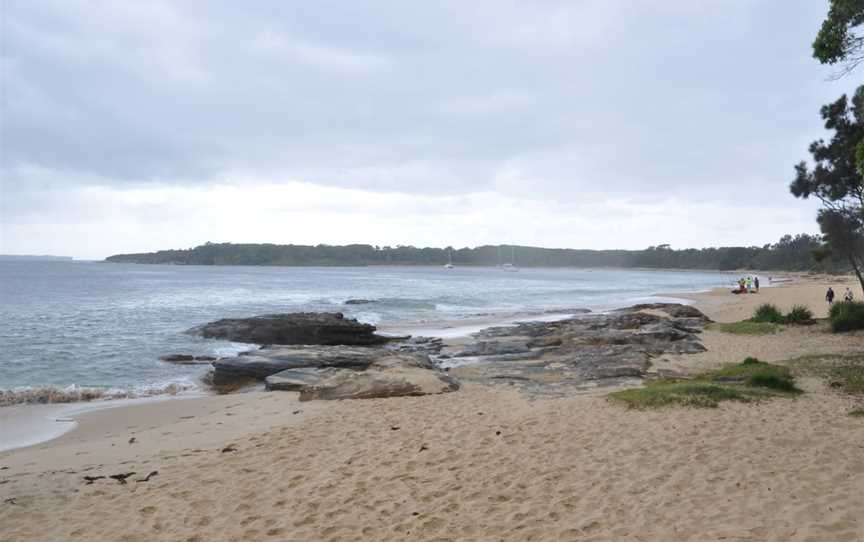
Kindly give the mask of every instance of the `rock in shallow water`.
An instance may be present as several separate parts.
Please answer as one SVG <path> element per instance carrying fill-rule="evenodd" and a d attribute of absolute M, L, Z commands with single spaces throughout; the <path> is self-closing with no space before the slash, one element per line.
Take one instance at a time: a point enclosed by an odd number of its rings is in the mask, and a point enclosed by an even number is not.
<path fill-rule="evenodd" d="M 361 323 L 354 319 L 346 318 L 340 313 L 288 313 L 257 316 L 248 318 L 234 318 L 218 320 L 189 329 L 186 333 L 208 338 L 213 338 L 245 343 L 289 345 L 360 345 L 364 346 L 379 345 L 388 342 L 388 338 L 375 334 L 376 326 Z"/>
<path fill-rule="evenodd" d="M 171 363 L 182 365 L 203 365 L 210 364 L 210 362 L 215 361 L 217 358 L 210 356 L 197 356 L 181 354 L 174 354 L 172 355 L 159 356 L 161 361 Z"/>

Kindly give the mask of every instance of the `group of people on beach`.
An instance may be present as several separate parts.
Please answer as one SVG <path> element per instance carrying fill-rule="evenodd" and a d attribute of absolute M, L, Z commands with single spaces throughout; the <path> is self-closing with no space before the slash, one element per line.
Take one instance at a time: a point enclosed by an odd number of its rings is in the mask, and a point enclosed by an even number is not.
<path fill-rule="evenodd" d="M 760 285 L 758 276 L 754 277 L 749 276 L 747 277 L 743 277 L 738 280 L 736 289 L 732 290 L 732 294 L 756 293 L 760 292 L 759 291 Z"/>
<path fill-rule="evenodd" d="M 833 288 L 829 287 L 826 293 L 825 299 L 829 305 L 833 305 L 835 294 Z M 847 287 L 844 293 L 844 302 L 850 302 L 854 301 L 854 296 L 851 288 Z"/>

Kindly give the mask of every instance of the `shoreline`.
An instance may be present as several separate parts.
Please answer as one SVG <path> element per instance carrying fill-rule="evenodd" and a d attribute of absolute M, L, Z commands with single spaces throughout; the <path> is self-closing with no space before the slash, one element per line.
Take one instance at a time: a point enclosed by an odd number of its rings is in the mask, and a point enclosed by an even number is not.
<path fill-rule="evenodd" d="M 150 402 L 215 397 L 220 396 L 204 386 L 137 397 L 119 397 L 105 396 L 97 399 L 50 403 L 30 403 L 24 402 L 0 407 L 0 419 L 13 435 L 10 442 L 0 443 L 0 453 L 24 449 L 53 441 L 76 429 L 79 424 L 78 419 L 91 412 L 112 409 L 121 409 Z M 552 322 L 578 316 L 580 308 L 569 311 L 554 309 L 482 315 L 456 320 L 443 319 L 423 324 L 395 325 L 380 326 L 379 330 L 382 334 L 398 336 L 404 335 L 437 337 L 458 346 L 473 334 L 489 328 L 514 326 L 523 322 Z M 683 293 L 658 293 L 632 298 L 623 306 L 606 306 L 589 310 L 596 313 L 610 312 L 639 303 L 660 303 L 664 302 L 690 304 L 695 303 L 699 295 L 713 290 L 695 290 Z M 264 390 L 260 385 L 225 395 L 233 396 Z M 258 349 L 259 345 L 249 344 L 249 350 Z M 62 391 L 67 386 L 50 386 Z M 593 386 L 587 384 L 586 390 Z"/>
<path fill-rule="evenodd" d="M 78 414 L 76 427 L 55 440 L 0 453 L 0 537 L 11 542 L 70 538 L 139 540 L 340 539 L 627 539 L 860 539 L 864 533 L 860 510 L 864 509 L 864 422 L 846 414 L 862 400 L 838 393 L 816 377 L 801 377 L 802 396 L 755 403 L 724 403 L 716 409 L 670 408 L 651 411 L 631 411 L 606 399 L 606 389 L 554 398 L 530 397 L 512 389 L 467 383 L 455 394 L 300 403 L 296 393 L 259 391 L 173 400 L 155 400 Z M 864 352 L 864 333 L 833 335 L 814 327 L 788 327 L 774 336 L 735 336 L 708 329 L 701 335 L 708 352 L 655 359 L 655 367 L 691 374 L 754 355 L 765 361 L 783 361 L 805 353 Z M 734 318 L 758 302 L 818 302 L 823 283 L 817 280 L 766 288 L 758 295 L 734 296 L 723 289 L 682 295 L 717 321 Z M 105 477 L 89 483 L 84 476 L 107 476 L 135 472 L 126 485 Z"/>
<path fill-rule="evenodd" d="M 152 401 L 181 400 L 205 397 L 214 397 L 219 395 L 204 387 L 196 387 L 191 389 L 167 392 L 143 397 L 116 397 L 107 396 L 99 399 L 52 403 L 22 403 L 0 407 L 0 418 L 13 434 L 12 444 L 0 444 L 0 452 L 18 450 L 52 441 L 75 429 L 78 425 L 77 418 L 98 410 L 123 408 Z M 571 311 L 551 309 L 546 311 L 535 311 L 482 315 L 456 320 L 443 319 L 423 324 L 385 325 L 379 327 L 379 333 L 398 336 L 406 335 L 435 337 L 460 345 L 471 335 L 488 328 L 514 326 L 521 322 L 552 322 L 577 316 L 579 308 Z M 629 299 L 625 306 L 641 303 L 667 302 L 699 305 L 714 296 L 726 292 L 726 287 L 675 293 L 656 293 Z M 611 312 L 625 307 L 611 306 L 589 309 L 593 312 Z M 794 282 L 768 287 L 775 288 L 798 283 L 803 277 L 783 275 Z M 258 387 L 227 394 L 232 395 L 254 392 Z M 249 350 L 255 350 L 259 345 L 249 344 Z M 58 417 L 72 421 L 57 421 Z"/>

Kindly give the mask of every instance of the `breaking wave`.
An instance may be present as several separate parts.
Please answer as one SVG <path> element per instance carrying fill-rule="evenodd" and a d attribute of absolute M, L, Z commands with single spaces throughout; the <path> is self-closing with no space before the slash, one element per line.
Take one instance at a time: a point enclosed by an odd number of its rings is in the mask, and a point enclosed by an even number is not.
<path fill-rule="evenodd" d="M 0 407 L 24 404 L 52 404 L 99 401 L 106 400 L 142 398 L 164 395 L 174 395 L 199 389 L 199 386 L 191 382 L 171 382 L 163 384 L 125 389 L 110 388 L 88 387 L 74 385 L 64 386 L 37 386 L 19 387 L 11 389 L 0 389 Z"/>

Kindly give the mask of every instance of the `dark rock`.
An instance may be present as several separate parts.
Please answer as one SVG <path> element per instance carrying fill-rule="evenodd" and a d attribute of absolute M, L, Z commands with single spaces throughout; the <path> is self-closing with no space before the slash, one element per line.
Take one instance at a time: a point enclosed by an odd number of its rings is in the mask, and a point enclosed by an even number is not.
<path fill-rule="evenodd" d="M 391 342 L 385 347 L 403 352 L 415 352 L 430 355 L 439 355 L 444 345 L 441 338 L 419 336 L 413 337 L 409 336 L 404 338 L 395 339 L 391 339 Z"/>
<path fill-rule="evenodd" d="M 361 323 L 354 319 L 345 318 L 341 313 L 290 313 L 266 315 L 246 318 L 223 319 L 192 328 L 187 333 L 209 338 L 213 338 L 239 342 L 274 345 L 343 345 L 364 346 L 385 344 L 390 339 L 375 334 L 376 326 Z"/>
<path fill-rule="evenodd" d="M 548 336 L 546 337 L 540 337 L 532 339 L 525 344 L 530 348 L 534 348 L 538 347 L 542 348 L 560 346 L 564 343 L 562 337 L 558 336 Z"/>
<path fill-rule="evenodd" d="M 194 356 L 190 355 L 178 354 L 171 355 L 166 355 L 158 357 L 162 361 L 174 363 L 183 363 L 190 362 L 194 361 Z"/>
<path fill-rule="evenodd" d="M 518 342 L 481 341 L 476 343 L 469 345 L 462 350 L 452 355 L 456 357 L 496 356 L 511 354 L 519 354 L 528 352 L 531 350 L 525 342 Z"/>
<path fill-rule="evenodd" d="M 692 334 L 679 329 L 670 322 L 659 322 L 642 326 L 635 333 L 642 337 L 650 336 L 651 339 L 658 341 L 667 341 L 672 342 L 682 340 L 690 337 Z"/>
<path fill-rule="evenodd" d="M 625 311 L 658 310 L 666 313 L 673 318 L 695 318 L 707 323 L 712 322 L 707 316 L 698 309 L 692 306 L 674 303 L 654 303 L 652 304 L 640 304 L 620 310 Z"/>
<path fill-rule="evenodd" d="M 216 360 L 217 358 L 209 356 L 196 356 L 181 354 L 170 355 L 160 356 L 160 361 L 181 365 L 204 365 Z"/>
<path fill-rule="evenodd" d="M 566 309 L 549 309 L 544 311 L 545 314 L 581 314 L 588 314 L 592 312 L 590 309 L 580 308 L 568 308 Z"/>

